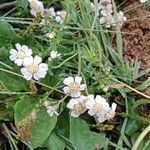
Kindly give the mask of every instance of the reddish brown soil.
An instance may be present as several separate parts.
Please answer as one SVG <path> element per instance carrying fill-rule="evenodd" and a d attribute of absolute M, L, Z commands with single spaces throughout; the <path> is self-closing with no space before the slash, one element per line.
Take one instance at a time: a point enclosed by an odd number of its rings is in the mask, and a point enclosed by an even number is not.
<path fill-rule="evenodd" d="M 124 56 L 125 60 L 130 62 L 132 58 L 133 59 L 139 58 L 138 59 L 141 63 L 141 69 L 145 69 L 150 68 L 150 7 L 142 5 L 140 7 L 140 4 L 139 0 L 130 0 L 125 6 L 124 4 L 123 10 L 129 21 L 126 22 L 122 30 L 124 32 L 133 33 L 137 35 L 129 35 L 123 34 L 123 38 Z M 131 21 L 129 20 L 134 18 L 138 18 L 138 19 Z M 133 9 L 133 7 L 139 6 L 137 8 Z M 127 10 L 132 9 L 131 11 L 129 11 Z M 147 17 L 145 16 L 149 16 L 149 18 Z M 139 19 L 140 18 L 142 19 Z"/>

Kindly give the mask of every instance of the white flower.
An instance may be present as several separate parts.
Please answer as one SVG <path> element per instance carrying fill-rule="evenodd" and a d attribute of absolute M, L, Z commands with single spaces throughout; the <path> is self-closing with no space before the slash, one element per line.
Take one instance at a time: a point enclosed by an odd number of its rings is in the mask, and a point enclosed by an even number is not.
<path fill-rule="evenodd" d="M 48 113 L 51 118 L 54 114 L 58 116 L 59 115 L 57 111 L 57 106 L 48 106 L 46 107 L 47 109 L 47 113 Z"/>
<path fill-rule="evenodd" d="M 107 120 L 108 120 L 112 119 L 115 115 L 115 112 L 117 105 L 116 103 L 113 103 L 111 108 L 110 106 L 109 109 L 106 111 L 105 111 L 102 113 L 98 115 L 98 119 L 99 123 L 101 123 Z"/>
<path fill-rule="evenodd" d="M 109 105 L 104 98 L 99 95 L 96 96 L 96 98 L 94 98 L 94 95 L 90 95 L 87 97 L 88 99 L 86 103 L 86 106 L 88 110 L 89 108 L 88 114 L 91 116 L 95 115 L 99 115 L 105 111 L 107 111 L 109 109 Z"/>
<path fill-rule="evenodd" d="M 37 13 L 41 13 L 41 16 L 45 15 L 44 14 L 44 7 L 42 2 L 38 0 L 28 0 L 30 4 L 31 11 L 29 12 L 34 16 L 36 16 Z"/>
<path fill-rule="evenodd" d="M 61 11 L 57 11 L 56 14 L 55 21 L 61 24 L 63 23 L 67 15 L 67 12 L 63 10 Z"/>
<path fill-rule="evenodd" d="M 141 3 L 144 3 L 148 1 L 149 0 L 140 0 Z"/>
<path fill-rule="evenodd" d="M 111 3 L 111 0 L 101 0 L 101 3 Z"/>
<path fill-rule="evenodd" d="M 47 33 L 46 35 L 49 39 L 53 39 L 55 37 L 56 33 L 54 32 L 49 32 L 51 33 Z"/>
<path fill-rule="evenodd" d="M 48 9 L 45 9 L 45 16 L 52 18 L 54 18 L 56 15 L 56 11 L 55 13 L 54 7 L 52 7 Z"/>
<path fill-rule="evenodd" d="M 68 108 L 72 110 L 71 112 L 71 116 L 76 117 L 77 117 L 81 114 L 85 112 L 87 109 L 85 105 L 87 99 L 88 98 L 84 96 L 80 96 L 80 97 L 75 99 L 73 98 L 71 99 L 67 105 Z"/>
<path fill-rule="evenodd" d="M 55 59 L 59 57 L 60 57 L 61 54 L 57 52 L 59 51 L 51 51 L 50 56 L 51 59 Z"/>
<path fill-rule="evenodd" d="M 81 91 L 84 90 L 86 85 L 85 84 L 81 84 L 82 78 L 83 77 L 76 76 L 74 80 L 74 78 L 70 76 L 70 77 L 65 78 L 63 83 L 66 85 L 68 85 L 63 88 L 63 90 L 64 92 L 70 94 L 71 97 L 75 97 L 75 98 L 80 96 L 81 94 L 80 90 Z"/>
<path fill-rule="evenodd" d="M 122 11 L 119 11 L 119 13 L 117 14 L 117 17 L 118 17 L 118 21 L 121 27 L 125 21 L 128 19 L 124 16 L 124 13 Z M 116 21 L 115 18 L 114 18 L 114 21 Z M 114 25 L 117 24 L 116 23 Z M 114 16 L 114 17 L 116 17 Z"/>
<path fill-rule="evenodd" d="M 11 61 L 13 61 L 19 66 L 21 66 L 23 63 L 25 58 L 32 55 L 32 50 L 27 47 L 29 46 L 23 45 L 22 46 L 18 43 L 14 46 L 16 46 L 16 49 L 11 49 L 10 52 L 10 57 L 9 57 Z"/>
<path fill-rule="evenodd" d="M 24 60 L 24 63 L 23 64 L 25 67 L 21 69 L 21 72 L 26 80 L 31 80 L 31 78 L 35 78 L 33 79 L 38 80 L 41 78 L 44 78 L 46 76 L 48 69 L 48 65 L 44 63 L 40 63 L 42 62 L 42 58 L 38 56 L 35 56 L 34 59 L 31 55 L 30 57 L 26 57 Z"/>
<path fill-rule="evenodd" d="M 113 12 L 112 5 L 113 4 L 107 4 L 107 5 L 100 7 L 102 8 L 101 13 L 103 16 L 106 16 L 112 13 Z"/>
<path fill-rule="evenodd" d="M 110 14 L 106 15 L 108 16 L 104 16 L 100 18 L 100 24 L 105 24 L 105 25 L 108 29 L 114 22 L 113 16 Z"/>

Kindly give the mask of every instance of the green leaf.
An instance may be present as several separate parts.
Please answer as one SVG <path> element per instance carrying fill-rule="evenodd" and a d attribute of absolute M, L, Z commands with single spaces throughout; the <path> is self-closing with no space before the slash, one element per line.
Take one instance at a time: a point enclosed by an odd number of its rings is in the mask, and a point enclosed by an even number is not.
<path fill-rule="evenodd" d="M 23 78 L 10 74 L 6 73 L 2 71 L 0 71 L 1 76 L 0 77 L 0 83 L 8 90 L 13 92 L 16 91 L 14 92 L 21 91 L 28 91 L 28 82 L 23 79 Z"/>
<path fill-rule="evenodd" d="M 99 146 L 100 148 L 104 148 L 106 149 L 108 144 L 108 140 L 109 139 L 105 138 L 105 135 L 100 133 L 95 133 L 89 130 L 88 126 L 85 121 L 78 118 L 74 118 L 72 116 L 70 119 L 70 139 L 72 143 L 74 148 L 76 149 L 74 150 L 93 150 L 97 147 Z"/>
<path fill-rule="evenodd" d="M 17 5 L 21 6 L 26 12 L 27 10 L 28 4 L 28 0 L 17 0 Z"/>
<path fill-rule="evenodd" d="M 50 134 L 52 130 L 53 130 L 55 126 L 57 121 L 57 117 L 56 116 L 52 117 L 49 116 L 46 111 L 45 107 L 41 107 L 38 113 L 37 114 L 36 120 L 32 123 L 30 130 L 30 139 L 31 145 L 33 148 L 40 147 Z M 15 106 L 15 122 L 18 122 L 26 118 L 30 114 L 34 107 L 37 102 L 37 98 L 36 100 L 33 96 L 23 96 L 20 101 L 17 102 Z"/>
<path fill-rule="evenodd" d="M 10 44 L 15 44 L 15 42 L 20 40 L 21 39 L 14 31 L 11 25 L 6 22 L 5 20 L 1 19 L 0 20 L 0 46 L 5 46 L 7 44 L 12 43 Z"/>
<path fill-rule="evenodd" d="M 49 150 L 64 150 L 65 146 L 65 144 L 61 138 L 57 136 L 54 132 L 52 132 L 46 141 L 43 146 L 47 148 Z"/>

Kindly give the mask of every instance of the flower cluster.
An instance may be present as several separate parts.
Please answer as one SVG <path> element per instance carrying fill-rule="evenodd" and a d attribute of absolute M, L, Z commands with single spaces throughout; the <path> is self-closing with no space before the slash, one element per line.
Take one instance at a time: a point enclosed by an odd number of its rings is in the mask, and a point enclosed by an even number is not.
<path fill-rule="evenodd" d="M 64 79 L 64 84 L 66 85 L 63 89 L 63 91 L 67 94 L 68 94 L 72 97 L 68 103 L 67 106 L 70 110 L 71 108 L 71 114 L 73 117 L 77 117 L 83 113 L 88 110 L 88 114 L 91 116 L 95 116 L 98 117 L 98 121 L 101 123 L 114 117 L 115 115 L 115 111 L 117 106 L 114 102 L 112 105 L 112 107 L 110 107 L 108 103 L 104 98 L 99 95 L 97 95 L 94 99 L 94 95 L 83 96 L 81 93 L 85 88 L 86 86 L 85 84 L 81 84 L 82 78 L 78 76 L 77 76 L 74 78 L 70 76 Z"/>
<path fill-rule="evenodd" d="M 28 0 L 30 4 L 31 11 L 29 12 L 34 16 L 36 16 L 37 13 L 40 13 L 42 18 L 47 17 L 48 17 L 55 20 L 57 22 L 61 24 L 63 23 L 67 15 L 67 12 L 63 10 L 61 11 L 55 11 L 54 7 L 48 8 L 50 9 L 44 9 L 43 3 L 41 1 L 37 0 Z M 41 25 L 45 24 L 45 19 L 42 19 Z"/>
<path fill-rule="evenodd" d="M 110 28 L 111 26 L 115 26 L 117 22 L 118 23 L 119 23 L 121 27 L 122 25 L 127 19 L 124 15 L 122 11 L 119 11 L 119 14 L 118 12 L 116 16 L 113 11 L 113 7 L 111 1 L 112 0 L 101 0 L 100 5 L 98 2 L 98 7 L 95 6 L 97 5 L 95 3 L 91 3 L 91 7 L 93 11 L 94 9 L 96 12 L 96 7 L 97 9 L 98 8 L 99 13 L 100 11 L 100 24 L 103 24 L 107 27 L 105 28 Z"/>
<path fill-rule="evenodd" d="M 59 51 L 51 51 L 50 54 L 49 61 L 52 61 L 50 60 L 58 58 L 62 55 L 61 54 L 57 52 Z"/>
<path fill-rule="evenodd" d="M 40 78 L 44 78 L 46 76 L 48 69 L 48 65 L 46 63 L 42 63 L 42 58 L 38 56 L 32 57 L 32 50 L 25 45 L 21 45 L 18 43 L 14 46 L 16 46 L 16 49 L 11 49 L 10 52 L 10 57 L 9 57 L 11 61 L 14 61 L 18 66 L 22 66 L 24 67 L 20 69 L 22 70 L 20 70 L 22 74 L 26 80 L 31 80 L 33 77 L 35 80 L 39 80 Z"/>

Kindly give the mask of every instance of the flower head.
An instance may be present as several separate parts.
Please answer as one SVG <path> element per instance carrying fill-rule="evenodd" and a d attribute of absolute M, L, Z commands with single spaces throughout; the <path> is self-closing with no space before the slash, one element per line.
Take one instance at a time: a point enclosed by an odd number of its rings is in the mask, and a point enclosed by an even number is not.
<path fill-rule="evenodd" d="M 105 120 L 109 120 L 113 118 L 114 118 L 115 114 L 115 112 L 117 105 L 116 103 L 113 103 L 111 108 L 110 106 L 109 109 L 106 111 L 105 111 L 102 113 L 98 115 L 98 119 L 99 123 L 101 123 L 105 121 Z"/>
<path fill-rule="evenodd" d="M 109 105 L 104 98 L 99 95 L 96 96 L 96 98 L 94 98 L 94 95 L 90 95 L 87 97 L 88 99 L 86 103 L 86 107 L 89 109 L 88 114 L 91 116 L 95 115 L 99 115 L 105 111 L 107 111 L 109 109 Z"/>
<path fill-rule="evenodd" d="M 47 108 L 47 113 L 48 113 L 51 118 L 54 114 L 58 116 L 59 115 L 57 111 L 57 106 L 53 105 L 55 106 L 49 106 L 45 107 Z"/>
<path fill-rule="evenodd" d="M 11 49 L 10 52 L 10 57 L 9 57 L 11 61 L 13 61 L 19 66 L 21 66 L 23 63 L 25 58 L 31 56 L 32 54 L 32 50 L 27 47 L 29 46 L 23 45 L 22 46 L 18 43 L 14 46 L 16 46 L 16 49 Z"/>
<path fill-rule="evenodd" d="M 44 14 L 44 7 L 42 2 L 38 0 L 28 0 L 30 4 L 31 11 L 29 12 L 34 16 L 36 16 L 37 13 L 40 13 L 42 17 Z"/>
<path fill-rule="evenodd" d="M 54 32 L 49 32 L 51 33 L 47 33 L 46 35 L 49 39 L 53 39 L 55 37 L 56 33 Z"/>
<path fill-rule="evenodd" d="M 110 14 L 107 15 L 100 18 L 100 24 L 105 24 L 105 25 L 108 29 L 114 22 L 113 16 Z"/>
<path fill-rule="evenodd" d="M 45 16 L 52 18 L 53 18 L 57 15 L 56 14 L 54 7 L 52 7 L 48 9 L 45 9 Z"/>
<path fill-rule="evenodd" d="M 70 77 L 65 78 L 63 83 L 66 85 L 68 85 L 63 88 L 63 90 L 64 92 L 70 94 L 71 97 L 75 97 L 76 98 L 80 96 L 81 94 L 80 90 L 81 91 L 84 90 L 86 85 L 85 84 L 81 84 L 82 78 L 82 77 L 77 76 L 74 78 L 70 76 Z"/>
<path fill-rule="evenodd" d="M 77 117 L 81 114 L 85 112 L 87 109 L 85 104 L 87 99 L 87 97 L 83 96 L 78 97 L 80 98 L 74 98 L 76 99 L 72 98 L 67 105 L 68 108 L 72 110 L 71 112 L 71 116 L 76 117 Z"/>
<path fill-rule="evenodd" d="M 117 17 L 118 17 L 118 21 L 121 27 L 125 21 L 128 19 L 124 16 L 124 13 L 122 11 L 119 11 L 119 13 L 117 14 Z M 115 21 L 115 18 L 113 20 Z M 114 17 L 116 17 L 114 16 Z M 116 23 L 114 25 L 116 24 Z"/>
<path fill-rule="evenodd" d="M 61 24 L 63 23 L 67 15 L 67 12 L 63 10 L 61 11 L 57 11 L 56 14 L 55 21 Z"/>
<path fill-rule="evenodd" d="M 42 63 L 42 58 L 38 56 L 35 56 L 34 59 L 31 55 L 30 57 L 26 57 L 24 60 L 24 63 L 23 64 L 25 67 L 21 69 L 21 72 L 26 80 L 31 80 L 31 78 L 35 78 L 33 79 L 38 80 L 41 78 L 44 78 L 46 76 L 48 69 L 48 65 L 44 63 Z"/>
<path fill-rule="evenodd" d="M 50 56 L 51 59 L 55 59 L 59 57 L 60 57 L 61 54 L 57 52 L 59 51 L 51 51 Z"/>

